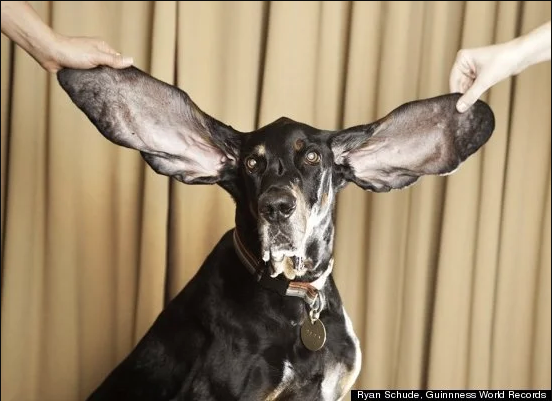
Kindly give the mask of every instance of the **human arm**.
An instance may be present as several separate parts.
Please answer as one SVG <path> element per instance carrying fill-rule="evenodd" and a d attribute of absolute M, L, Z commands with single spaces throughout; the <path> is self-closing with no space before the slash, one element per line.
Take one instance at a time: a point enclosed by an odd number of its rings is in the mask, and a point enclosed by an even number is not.
<path fill-rule="evenodd" d="M 48 25 L 44 23 L 29 3 L 25 1 L 1 1 L 1 28 L 2 32 L 31 56 L 46 70 L 53 73 L 64 67 L 83 69 L 92 68 L 99 65 L 108 65 L 115 68 L 125 68 L 133 64 L 132 58 L 122 56 L 113 49 L 104 41 L 99 39 L 86 37 L 71 37 L 54 32 Z"/>
<path fill-rule="evenodd" d="M 451 92 L 459 92 L 463 93 L 457 104 L 458 111 L 463 112 L 473 105 L 478 98 L 492 86 L 505 79 L 518 74 L 527 68 L 531 66 L 551 59 L 551 21 L 548 22 L 529 32 L 510 41 L 489 46 L 460 50 L 451 71 L 449 84 Z"/>

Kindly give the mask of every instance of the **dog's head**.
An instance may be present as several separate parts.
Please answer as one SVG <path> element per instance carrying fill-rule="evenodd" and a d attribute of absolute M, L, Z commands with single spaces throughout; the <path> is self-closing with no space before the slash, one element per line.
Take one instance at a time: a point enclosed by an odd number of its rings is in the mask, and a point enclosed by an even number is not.
<path fill-rule="evenodd" d="M 140 151 L 146 162 L 157 172 L 187 184 L 219 184 L 233 196 L 237 205 L 236 223 L 257 226 L 260 257 L 271 264 L 273 276 L 283 273 L 290 279 L 316 271 L 318 265 L 328 260 L 333 240 L 333 212 L 337 191 L 350 181 L 367 190 L 384 192 L 409 186 L 424 175 L 444 175 L 453 172 L 465 160 L 487 142 L 494 128 L 494 117 L 490 108 L 480 100 L 462 115 L 455 110 L 458 93 L 405 103 L 376 122 L 337 131 L 321 130 L 283 118 L 252 132 L 242 133 L 208 115 L 195 105 L 187 94 L 176 87 L 160 81 L 134 67 L 122 70 L 100 67 L 91 70 L 64 69 L 58 72 L 58 79 L 63 89 L 105 137 L 116 144 Z"/>

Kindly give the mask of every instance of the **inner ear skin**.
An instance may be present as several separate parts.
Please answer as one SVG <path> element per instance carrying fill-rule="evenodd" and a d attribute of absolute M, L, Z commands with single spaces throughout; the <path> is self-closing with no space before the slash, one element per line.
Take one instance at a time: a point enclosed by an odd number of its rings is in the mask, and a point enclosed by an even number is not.
<path fill-rule="evenodd" d="M 186 184 L 213 184 L 230 179 L 228 172 L 234 165 L 241 140 L 241 133 L 224 124 L 203 111 L 195 104 L 187 93 L 175 86 L 162 81 L 133 66 L 125 69 L 115 69 L 105 66 L 99 66 L 92 69 L 62 69 L 56 75 L 61 88 L 66 92 L 73 103 L 83 112 L 102 135 L 114 144 L 139 151 L 145 160 L 156 173 L 172 177 Z M 224 184 L 225 188 L 232 184 Z"/>
<path fill-rule="evenodd" d="M 376 192 L 386 192 L 391 190 L 404 188 L 414 183 L 423 175 L 443 175 L 452 173 L 470 156 L 482 147 L 490 137 L 494 129 L 494 114 L 487 104 L 479 100 L 466 113 L 457 113 L 455 106 L 460 94 L 450 94 L 406 103 L 374 123 L 350 128 L 337 133 L 329 142 L 335 154 L 336 163 L 345 167 L 344 177 L 364 189 Z"/>

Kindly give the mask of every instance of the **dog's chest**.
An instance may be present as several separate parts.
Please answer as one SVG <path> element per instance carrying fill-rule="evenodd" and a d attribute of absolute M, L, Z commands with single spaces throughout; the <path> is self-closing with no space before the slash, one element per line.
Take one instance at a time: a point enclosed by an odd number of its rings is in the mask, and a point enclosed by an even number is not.
<path fill-rule="evenodd" d="M 323 349 L 316 351 L 307 359 L 284 360 L 281 365 L 280 382 L 268 395 L 265 399 L 266 401 L 277 400 L 281 398 L 302 400 L 314 396 L 321 401 L 333 401 L 341 399 L 349 390 L 354 383 L 360 371 L 361 353 L 358 339 L 355 334 L 350 320 L 343 308 L 344 323 L 338 328 L 332 328 L 346 338 L 344 342 L 342 338 L 339 344 L 348 344 L 345 350 L 328 343 Z"/>

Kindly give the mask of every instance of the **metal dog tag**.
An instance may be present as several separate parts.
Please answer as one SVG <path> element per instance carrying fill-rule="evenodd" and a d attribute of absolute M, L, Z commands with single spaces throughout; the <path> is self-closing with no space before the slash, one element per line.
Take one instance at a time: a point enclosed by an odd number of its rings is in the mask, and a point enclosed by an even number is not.
<path fill-rule="evenodd" d="M 301 339 L 306 348 L 312 351 L 316 351 L 321 349 L 324 345 L 326 340 L 326 331 L 325 327 L 321 321 L 317 319 L 312 322 L 311 319 L 307 318 L 301 327 Z"/>

